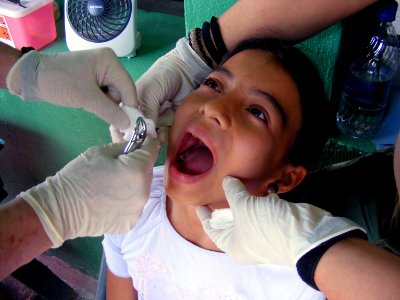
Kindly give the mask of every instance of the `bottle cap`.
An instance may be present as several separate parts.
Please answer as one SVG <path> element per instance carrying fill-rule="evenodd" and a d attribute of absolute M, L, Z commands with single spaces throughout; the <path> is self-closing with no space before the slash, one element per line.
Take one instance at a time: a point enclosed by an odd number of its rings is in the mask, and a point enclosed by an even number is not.
<path fill-rule="evenodd" d="M 378 11 L 376 17 L 381 21 L 394 21 L 396 17 L 396 15 L 398 4 L 396 1 L 385 1 Z"/>

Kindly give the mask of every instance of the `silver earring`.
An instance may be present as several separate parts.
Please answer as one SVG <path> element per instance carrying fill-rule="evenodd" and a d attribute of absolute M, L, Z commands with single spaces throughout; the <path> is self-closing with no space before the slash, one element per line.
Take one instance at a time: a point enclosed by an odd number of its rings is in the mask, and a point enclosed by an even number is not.
<path fill-rule="evenodd" d="M 275 193 L 276 194 L 278 192 L 279 188 L 277 183 L 272 183 L 268 184 L 266 188 L 267 190 L 267 194 Z"/>

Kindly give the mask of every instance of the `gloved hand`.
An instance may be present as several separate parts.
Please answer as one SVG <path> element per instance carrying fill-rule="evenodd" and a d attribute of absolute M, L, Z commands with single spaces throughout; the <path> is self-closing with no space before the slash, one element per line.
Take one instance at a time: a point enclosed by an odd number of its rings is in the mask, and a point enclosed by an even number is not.
<path fill-rule="evenodd" d="M 261 264 L 265 263 L 284 265 L 296 268 L 297 261 L 309 252 L 323 243 L 353 231 L 365 232 L 360 226 L 347 219 L 333 216 L 328 212 L 309 204 L 301 203 L 291 203 L 279 198 L 276 194 L 270 194 L 264 197 L 259 197 L 250 195 L 241 181 L 235 178 L 227 176 L 223 181 L 223 186 L 231 211 L 231 224 L 227 226 L 226 222 L 222 229 L 218 229 L 219 226 L 212 225 L 222 223 L 212 219 L 211 211 L 205 207 L 198 207 L 197 212 L 202 223 L 205 231 L 220 249 L 230 255 L 236 262 L 246 264 Z M 220 215 L 227 217 L 226 213 Z"/>
<path fill-rule="evenodd" d="M 112 50 L 108 48 L 101 49 L 69 52 L 58 54 L 48 55 L 35 51 L 31 51 L 18 60 L 10 70 L 7 76 L 7 86 L 10 92 L 17 95 L 26 100 L 36 100 L 45 101 L 62 106 L 80 107 L 95 114 L 108 123 L 122 129 L 126 128 L 130 125 L 128 117 L 118 105 L 122 101 L 125 105 L 138 106 L 135 86 L 131 78 Z"/>
<path fill-rule="evenodd" d="M 42 183 L 18 195 L 28 202 L 38 216 L 48 236 L 53 243 L 53 247 L 58 247 L 66 240 L 86 236 L 99 236 L 105 233 L 118 233 L 130 230 L 141 215 L 143 207 L 148 200 L 152 178 L 152 169 L 158 155 L 158 146 L 154 139 L 148 137 L 140 149 L 127 154 L 121 154 L 126 144 L 110 144 L 103 146 L 92 147 L 68 164 L 54 176 L 48 178 Z"/>
<path fill-rule="evenodd" d="M 190 46 L 186 38 L 181 38 L 177 43 L 175 48 L 168 53 L 157 60 L 140 78 L 136 83 L 137 94 L 140 102 L 140 109 L 146 117 L 152 119 L 158 128 L 158 115 L 161 113 L 160 108 L 164 108 L 167 101 L 171 101 L 173 107 L 178 106 L 184 97 L 191 91 L 196 88 L 207 75 L 212 71 L 194 51 Z"/>

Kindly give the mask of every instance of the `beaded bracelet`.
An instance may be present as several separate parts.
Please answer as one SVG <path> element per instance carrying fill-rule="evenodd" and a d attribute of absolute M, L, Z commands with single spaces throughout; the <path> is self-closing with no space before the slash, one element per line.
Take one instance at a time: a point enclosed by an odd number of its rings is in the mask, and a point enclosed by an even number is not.
<path fill-rule="evenodd" d="M 199 28 L 195 28 L 191 30 L 190 29 L 188 36 L 189 44 L 190 46 L 196 53 L 208 66 L 213 67 L 213 63 L 212 59 L 208 56 L 204 49 L 203 45 L 201 41 L 201 29 Z"/>

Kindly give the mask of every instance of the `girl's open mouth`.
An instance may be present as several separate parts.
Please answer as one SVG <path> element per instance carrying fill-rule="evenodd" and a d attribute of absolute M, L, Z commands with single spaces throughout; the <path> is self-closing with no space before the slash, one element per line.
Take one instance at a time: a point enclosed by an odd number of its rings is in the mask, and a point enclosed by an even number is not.
<path fill-rule="evenodd" d="M 177 171 L 184 174 L 193 176 L 197 176 L 205 173 L 213 167 L 214 163 L 214 158 L 212 153 L 210 149 L 206 146 L 204 142 L 190 133 L 185 133 L 180 142 L 178 147 L 178 151 L 175 158 L 175 164 Z"/>

